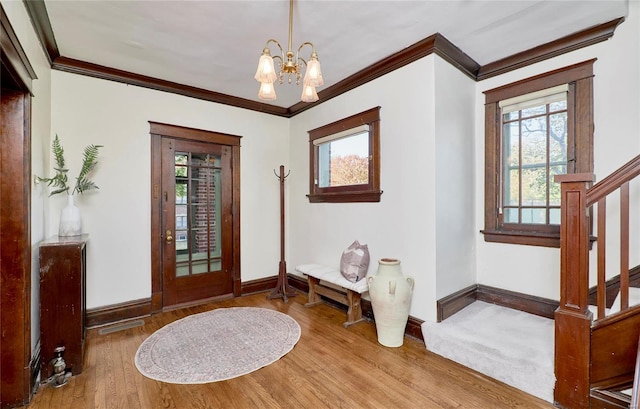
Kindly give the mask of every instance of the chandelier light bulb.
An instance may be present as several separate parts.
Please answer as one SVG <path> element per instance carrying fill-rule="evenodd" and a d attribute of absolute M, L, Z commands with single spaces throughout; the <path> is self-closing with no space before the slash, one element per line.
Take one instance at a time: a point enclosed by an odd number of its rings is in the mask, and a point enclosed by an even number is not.
<path fill-rule="evenodd" d="M 303 84 L 307 85 L 311 85 L 315 87 L 322 86 L 324 83 L 322 75 L 319 61 L 314 52 L 310 60 L 307 64 L 305 76 L 303 80 Z"/>
<path fill-rule="evenodd" d="M 256 73 L 254 77 L 256 80 L 262 83 L 267 82 L 273 83 L 277 78 L 274 66 L 273 58 L 272 58 L 268 49 L 265 49 L 261 55 Z"/>
<path fill-rule="evenodd" d="M 315 87 L 311 85 L 307 84 L 303 84 L 303 89 L 301 99 L 304 102 L 314 102 L 318 100 L 319 98 L 316 91 Z"/>
<path fill-rule="evenodd" d="M 276 99 L 276 95 L 275 90 L 273 84 L 273 82 L 262 82 L 260 88 L 258 95 L 259 98 L 263 100 L 274 100 Z"/>

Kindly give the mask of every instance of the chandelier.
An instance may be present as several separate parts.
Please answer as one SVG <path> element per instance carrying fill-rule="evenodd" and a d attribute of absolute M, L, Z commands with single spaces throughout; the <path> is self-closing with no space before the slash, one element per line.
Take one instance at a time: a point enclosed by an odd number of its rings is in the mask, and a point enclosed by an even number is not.
<path fill-rule="evenodd" d="M 280 84 L 283 84 L 285 75 L 288 77 L 288 83 L 292 83 L 292 77 L 295 77 L 295 83 L 299 86 L 303 68 L 306 67 L 305 75 L 302 81 L 303 85 L 301 100 L 304 102 L 313 102 L 319 99 L 315 88 L 324 84 L 323 80 L 319 60 L 313 44 L 309 42 L 305 42 L 300 45 L 295 54 L 292 50 L 293 1 L 294 0 L 290 0 L 288 48 L 286 54 L 279 42 L 274 39 L 269 39 L 266 43 L 259 60 L 258 67 L 254 78 L 261 83 L 258 96 L 262 100 L 275 100 L 276 96 L 274 86 L 274 82 L 278 79 Z M 300 51 L 306 46 L 312 47 L 309 62 L 300 57 Z M 271 56 L 271 52 L 269 46 L 272 42 L 280 49 L 280 55 Z M 279 64 L 279 72 L 276 73 L 273 59 L 277 59 Z"/>

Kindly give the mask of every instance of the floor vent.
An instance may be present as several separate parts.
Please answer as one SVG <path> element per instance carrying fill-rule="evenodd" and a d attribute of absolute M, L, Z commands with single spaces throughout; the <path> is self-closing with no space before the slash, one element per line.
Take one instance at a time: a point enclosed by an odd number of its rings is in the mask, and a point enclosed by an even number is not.
<path fill-rule="evenodd" d="M 146 323 L 142 320 L 135 320 L 131 321 L 125 322 L 111 326 L 102 328 L 98 330 L 99 335 L 104 335 L 127 329 L 143 326 Z"/>

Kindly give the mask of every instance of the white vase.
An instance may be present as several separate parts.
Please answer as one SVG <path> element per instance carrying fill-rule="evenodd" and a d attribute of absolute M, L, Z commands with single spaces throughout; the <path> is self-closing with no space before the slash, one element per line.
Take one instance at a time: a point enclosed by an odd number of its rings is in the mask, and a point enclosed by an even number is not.
<path fill-rule="evenodd" d="M 61 211 L 58 235 L 61 237 L 82 235 L 82 227 L 80 210 L 74 203 L 74 195 L 68 195 L 68 201 L 66 206 Z"/>
<path fill-rule="evenodd" d="M 414 283 L 413 278 L 403 276 L 400 266 L 400 260 L 384 258 L 379 260 L 377 274 L 368 277 L 367 281 L 374 315 L 377 334 L 379 343 L 388 347 L 399 347 L 403 345 L 405 329 L 408 319 Z"/>

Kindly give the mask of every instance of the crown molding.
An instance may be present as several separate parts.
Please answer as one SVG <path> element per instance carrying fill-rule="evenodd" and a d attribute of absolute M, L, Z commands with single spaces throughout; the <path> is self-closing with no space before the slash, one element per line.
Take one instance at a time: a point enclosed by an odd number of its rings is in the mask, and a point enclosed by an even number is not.
<path fill-rule="evenodd" d="M 408 47 L 377 62 L 325 89 L 318 93 L 319 101 L 312 105 L 300 101 L 289 108 L 292 117 L 316 105 L 327 101 L 342 94 L 429 55 L 435 53 L 459 69 L 466 75 L 475 80 L 477 71 L 480 67 L 477 63 L 448 40 L 441 33 L 436 33 Z"/>
<path fill-rule="evenodd" d="M 51 65 L 56 58 L 60 57 L 60 54 L 51 25 L 49 17 L 43 0 L 24 0 L 23 2 L 31 21 L 37 36 L 48 60 L 50 65 Z"/>
<path fill-rule="evenodd" d="M 32 80 L 37 79 L 37 75 L 20 43 L 4 9 L 0 3 L 0 49 L 2 56 L 2 75 L 8 75 L 11 81 L 19 88 L 32 94 Z"/>
<path fill-rule="evenodd" d="M 398 52 L 393 54 L 318 92 L 320 100 L 312 104 L 299 102 L 287 108 L 281 107 L 155 78 L 150 77 L 61 56 L 57 46 L 46 8 L 43 0 L 23 0 L 39 39 L 51 63 L 52 69 L 114 81 L 177 94 L 199 99 L 289 118 L 433 53 L 441 57 L 473 80 L 479 81 L 527 66 L 572 51 L 604 41 L 612 37 L 617 26 L 624 21 L 623 17 L 581 31 L 542 45 L 481 66 L 469 56 L 439 33 L 434 34 Z"/>
<path fill-rule="evenodd" d="M 52 69 L 82 75 L 133 85 L 176 94 L 251 110 L 279 116 L 288 116 L 288 110 L 284 108 L 224 94 L 142 75 L 137 74 L 126 71 L 77 60 L 65 57 L 58 57 L 53 61 Z"/>
<path fill-rule="evenodd" d="M 485 65 L 481 67 L 477 74 L 477 81 L 479 81 L 511 71 L 551 58 L 585 47 L 607 40 L 612 37 L 617 26 L 623 22 L 626 18 L 622 17 L 606 23 L 591 27 L 581 31 L 533 48 L 496 61 Z"/>

